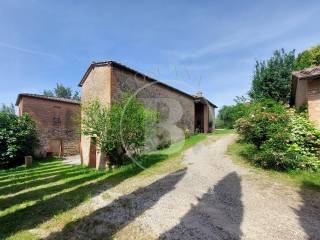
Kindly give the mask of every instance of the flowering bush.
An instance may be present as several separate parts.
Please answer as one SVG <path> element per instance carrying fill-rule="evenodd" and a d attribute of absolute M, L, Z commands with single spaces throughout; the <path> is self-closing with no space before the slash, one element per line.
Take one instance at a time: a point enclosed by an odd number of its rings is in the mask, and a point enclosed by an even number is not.
<path fill-rule="evenodd" d="M 305 113 L 298 114 L 287 106 L 272 100 L 263 100 L 251 104 L 250 109 L 250 114 L 238 120 L 236 124 L 237 131 L 241 135 L 244 142 L 254 145 L 255 147 L 250 149 L 250 155 L 246 154 L 257 164 L 263 167 L 282 170 L 293 169 L 309 169 L 316 170 L 320 169 L 320 163 L 319 159 L 320 153 L 320 131 L 315 128 L 313 124 L 309 122 Z"/>

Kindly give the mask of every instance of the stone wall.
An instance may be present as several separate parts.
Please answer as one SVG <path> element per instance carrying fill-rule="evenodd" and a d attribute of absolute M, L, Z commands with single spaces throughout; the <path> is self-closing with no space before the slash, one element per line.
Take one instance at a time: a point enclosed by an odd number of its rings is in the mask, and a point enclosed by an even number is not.
<path fill-rule="evenodd" d="M 36 151 L 36 155 L 44 157 L 49 151 L 50 153 L 60 147 L 55 145 L 59 144 L 64 155 L 74 155 L 79 154 L 80 137 L 79 132 L 79 121 L 76 119 L 80 117 L 80 105 L 78 104 L 57 101 L 25 96 L 21 98 L 19 105 L 19 114 L 28 113 L 35 122 L 39 141 L 39 146 Z"/>

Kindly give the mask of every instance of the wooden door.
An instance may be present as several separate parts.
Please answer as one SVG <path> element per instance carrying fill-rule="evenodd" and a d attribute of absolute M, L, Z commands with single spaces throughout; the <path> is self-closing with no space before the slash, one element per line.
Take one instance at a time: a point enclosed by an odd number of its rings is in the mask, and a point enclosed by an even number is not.
<path fill-rule="evenodd" d="M 96 145 L 94 144 L 94 140 L 92 137 L 90 141 L 90 146 L 89 161 L 89 167 L 91 167 L 95 168 L 96 166 Z"/>
<path fill-rule="evenodd" d="M 62 140 L 56 139 L 51 139 L 50 141 L 49 139 L 48 146 L 48 153 L 49 155 L 58 156 L 60 157 L 62 154 Z"/>

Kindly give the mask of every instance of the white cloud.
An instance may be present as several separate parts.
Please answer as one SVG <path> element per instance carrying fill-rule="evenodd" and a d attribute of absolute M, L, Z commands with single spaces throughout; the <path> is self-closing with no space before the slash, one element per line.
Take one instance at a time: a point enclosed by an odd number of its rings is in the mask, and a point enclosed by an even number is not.
<path fill-rule="evenodd" d="M 293 12 L 288 15 L 282 15 L 272 18 L 268 19 L 267 22 L 259 23 L 254 22 L 254 18 L 249 26 L 242 26 L 227 36 L 222 39 L 218 40 L 213 40 L 211 44 L 195 49 L 182 52 L 174 50 L 168 52 L 169 54 L 174 56 L 181 61 L 195 59 L 209 55 L 229 52 L 243 47 L 252 45 L 275 39 L 285 35 L 289 32 L 304 24 L 313 17 L 317 16 L 319 9 L 312 8 L 314 9 L 305 9 L 299 12 L 300 14 Z M 256 26 L 260 23 L 260 27 Z"/>
<path fill-rule="evenodd" d="M 14 50 L 25 53 L 35 55 L 47 57 L 52 58 L 61 62 L 62 58 L 56 55 L 49 53 L 36 50 L 34 50 L 13 45 L 2 42 L 0 42 L 0 47 L 1 47 Z"/>

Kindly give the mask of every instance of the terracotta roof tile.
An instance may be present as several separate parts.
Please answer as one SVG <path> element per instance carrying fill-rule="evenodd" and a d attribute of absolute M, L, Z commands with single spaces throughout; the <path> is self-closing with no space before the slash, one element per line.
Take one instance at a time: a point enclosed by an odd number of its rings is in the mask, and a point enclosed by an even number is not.
<path fill-rule="evenodd" d="M 184 92 L 171 86 L 164 83 L 155 79 L 140 72 L 124 65 L 120 63 L 113 61 L 102 61 L 100 62 L 92 62 L 85 73 L 81 80 L 79 84 L 79 87 L 81 87 L 85 81 L 92 69 L 97 66 L 107 66 L 107 65 L 119 68 L 120 69 L 127 71 L 135 75 L 135 76 L 139 76 L 148 80 L 152 82 L 156 82 L 160 85 L 170 89 L 174 91 L 178 92 L 195 100 L 198 98 L 194 96 Z M 217 108 L 217 106 L 207 99 L 203 97 L 212 107 Z"/>
<path fill-rule="evenodd" d="M 320 75 L 320 66 L 316 66 L 316 67 L 307 68 L 300 71 L 294 71 L 292 75 L 297 78 L 302 79 L 306 79 L 310 78 L 319 77 Z"/>
<path fill-rule="evenodd" d="M 22 97 L 30 97 L 42 99 L 48 100 L 61 102 L 75 104 L 80 104 L 80 101 L 75 100 L 71 99 L 63 98 L 53 97 L 49 97 L 44 95 L 36 94 L 24 93 L 20 93 L 22 94 L 19 94 L 17 99 L 16 101 L 16 105 L 17 107 Z"/>

